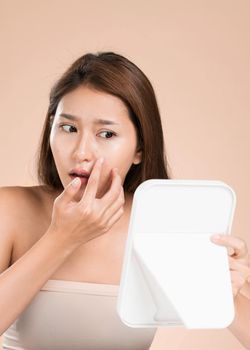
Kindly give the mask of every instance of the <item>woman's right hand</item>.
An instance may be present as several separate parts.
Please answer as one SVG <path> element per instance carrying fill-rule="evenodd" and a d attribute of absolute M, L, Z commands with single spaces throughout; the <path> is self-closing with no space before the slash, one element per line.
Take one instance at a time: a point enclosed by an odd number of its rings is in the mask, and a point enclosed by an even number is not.
<path fill-rule="evenodd" d="M 121 178 L 113 168 L 112 171 L 112 180 L 110 188 L 102 198 L 97 199 L 96 195 L 98 187 L 102 165 L 99 158 L 95 164 L 89 178 L 83 195 L 79 202 L 75 201 L 74 198 L 80 187 L 80 178 L 75 188 L 73 185 L 74 180 L 67 185 L 62 193 L 55 199 L 53 207 L 50 229 L 54 232 L 58 233 L 59 237 L 68 240 L 73 243 L 80 245 L 105 233 L 111 228 L 116 221 L 118 221 L 123 214 L 124 210 L 123 206 L 125 202 L 123 187 L 121 183 Z"/>

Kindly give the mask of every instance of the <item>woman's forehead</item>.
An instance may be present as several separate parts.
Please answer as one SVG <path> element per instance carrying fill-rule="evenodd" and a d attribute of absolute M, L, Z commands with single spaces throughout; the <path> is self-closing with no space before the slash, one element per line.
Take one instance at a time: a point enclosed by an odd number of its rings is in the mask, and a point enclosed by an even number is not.
<path fill-rule="evenodd" d="M 96 90 L 85 86 L 81 86 L 64 95 L 61 99 L 59 103 L 64 106 L 72 105 L 73 104 L 85 107 L 86 108 L 90 107 L 91 109 L 96 108 L 96 109 L 100 108 L 104 108 L 110 110 L 114 110 L 119 111 L 124 113 L 128 112 L 125 104 L 119 97 L 109 94 L 105 92 Z"/>
<path fill-rule="evenodd" d="M 63 96 L 59 103 L 57 107 L 56 114 L 56 118 L 64 118 L 69 119 L 80 122 L 80 121 L 91 122 L 97 124 L 104 124 L 105 121 L 107 125 L 117 125 L 126 123 L 130 120 L 129 115 L 128 109 L 121 99 L 115 96 L 109 94 L 84 87 L 81 87 Z"/>

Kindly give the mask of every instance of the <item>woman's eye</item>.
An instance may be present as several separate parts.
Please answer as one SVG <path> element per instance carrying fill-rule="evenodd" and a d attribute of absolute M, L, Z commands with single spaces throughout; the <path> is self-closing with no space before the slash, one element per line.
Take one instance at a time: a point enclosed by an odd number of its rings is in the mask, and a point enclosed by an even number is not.
<path fill-rule="evenodd" d="M 63 129 L 66 133 L 73 133 L 72 128 L 76 131 L 77 130 L 74 126 L 67 124 L 62 124 L 58 126 L 60 127 L 59 128 Z M 114 137 L 112 136 L 116 136 L 116 133 L 109 131 L 103 131 L 99 133 L 101 134 L 105 134 L 105 132 L 107 136 L 105 137 L 101 137 L 107 139 Z M 70 130 L 71 128 L 71 131 L 68 130 Z M 68 128 L 70 129 L 67 129 Z"/>
<path fill-rule="evenodd" d="M 112 138 L 113 135 L 117 135 L 113 132 L 109 131 L 104 131 L 99 134 L 101 134 L 105 133 L 110 136 L 107 137 L 103 137 L 106 138 Z"/>
<path fill-rule="evenodd" d="M 64 127 L 67 127 L 72 128 L 76 130 L 76 128 L 74 126 L 65 124 L 61 124 L 60 126 L 59 124 L 59 128 L 63 129 L 65 131 L 68 133 L 68 131 L 66 131 L 68 129 L 65 130 Z"/>

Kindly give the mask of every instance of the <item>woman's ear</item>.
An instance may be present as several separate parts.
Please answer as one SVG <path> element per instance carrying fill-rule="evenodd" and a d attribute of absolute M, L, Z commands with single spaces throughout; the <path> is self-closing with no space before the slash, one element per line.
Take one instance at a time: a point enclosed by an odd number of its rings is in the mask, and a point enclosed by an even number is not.
<path fill-rule="evenodd" d="M 142 152 L 139 148 L 139 150 L 137 150 L 134 158 L 133 164 L 137 164 L 141 163 L 142 159 Z"/>

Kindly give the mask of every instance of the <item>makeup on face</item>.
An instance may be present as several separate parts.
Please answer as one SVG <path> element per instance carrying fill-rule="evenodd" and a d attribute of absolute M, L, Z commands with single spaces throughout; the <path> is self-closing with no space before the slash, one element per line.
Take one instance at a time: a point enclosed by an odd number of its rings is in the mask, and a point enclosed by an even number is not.
<path fill-rule="evenodd" d="M 136 158 L 137 135 L 135 127 L 130 119 L 128 111 L 123 102 L 118 97 L 82 86 L 63 96 L 58 104 L 51 132 L 50 141 L 51 148 L 60 179 L 64 187 L 75 177 L 80 177 L 83 189 L 87 184 L 89 175 L 97 158 L 101 156 L 105 156 L 105 163 L 102 169 L 99 191 L 105 191 L 110 183 L 111 169 L 117 167 L 123 182 L 125 179 L 126 175 Z"/>

